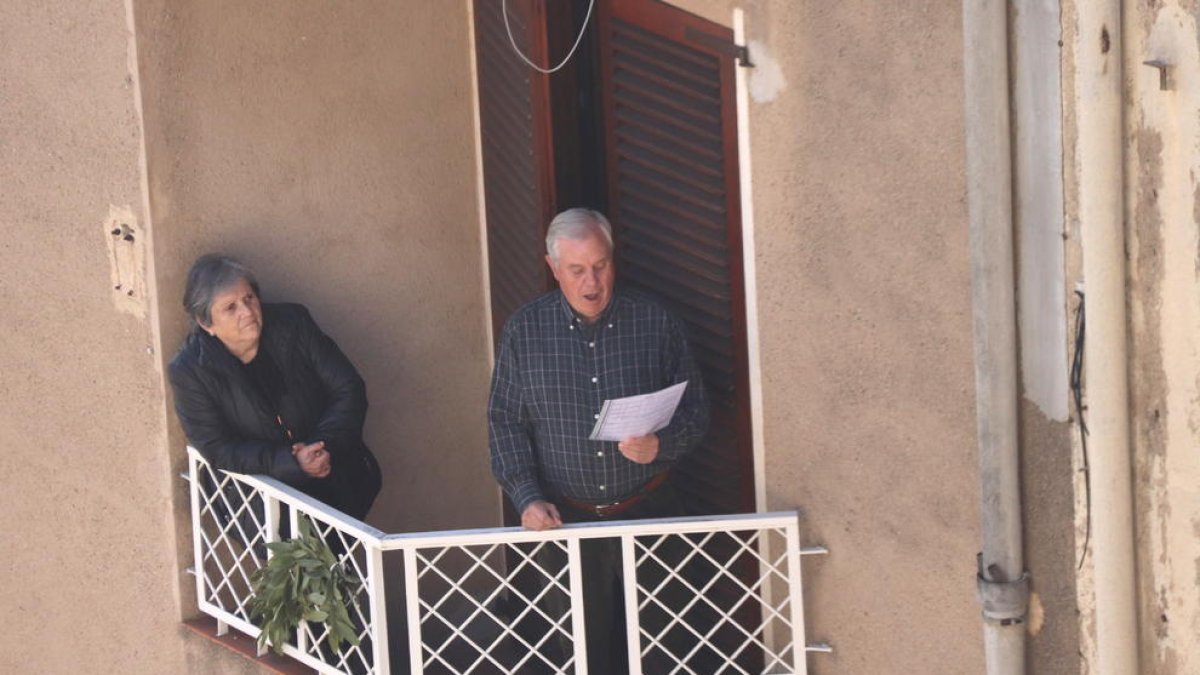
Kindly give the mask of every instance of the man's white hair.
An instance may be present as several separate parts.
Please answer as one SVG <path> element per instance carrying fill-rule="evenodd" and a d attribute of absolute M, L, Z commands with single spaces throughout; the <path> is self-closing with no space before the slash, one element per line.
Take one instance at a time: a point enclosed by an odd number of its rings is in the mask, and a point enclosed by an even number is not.
<path fill-rule="evenodd" d="M 548 256 L 557 265 L 559 259 L 558 242 L 563 239 L 579 241 L 598 235 L 605 242 L 610 253 L 614 250 L 611 224 L 601 212 L 586 208 L 578 207 L 566 210 L 556 215 L 549 225 L 546 236 L 546 247 Z"/>

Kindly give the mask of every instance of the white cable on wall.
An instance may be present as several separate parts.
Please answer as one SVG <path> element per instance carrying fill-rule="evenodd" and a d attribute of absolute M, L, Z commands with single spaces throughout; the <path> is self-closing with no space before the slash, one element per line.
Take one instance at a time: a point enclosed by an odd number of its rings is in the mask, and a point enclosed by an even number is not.
<path fill-rule="evenodd" d="M 530 67 L 543 74 L 552 74 L 566 65 L 573 56 L 581 42 L 589 22 L 596 0 L 591 0 L 583 23 L 571 49 L 559 64 L 550 69 L 543 68 L 535 64 L 520 50 L 515 41 L 511 28 L 506 4 L 506 0 L 502 0 L 502 12 L 506 30 L 510 44 L 517 55 Z"/>

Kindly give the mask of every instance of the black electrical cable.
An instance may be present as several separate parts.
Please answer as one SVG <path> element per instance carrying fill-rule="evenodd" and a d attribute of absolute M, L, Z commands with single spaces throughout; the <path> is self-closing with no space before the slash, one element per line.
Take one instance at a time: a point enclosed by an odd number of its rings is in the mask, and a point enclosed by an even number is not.
<path fill-rule="evenodd" d="M 1069 383 L 1073 396 L 1080 433 L 1082 456 L 1082 469 L 1085 479 L 1086 521 L 1083 548 L 1077 569 L 1081 569 L 1087 556 L 1090 541 L 1091 519 L 1090 470 L 1087 442 L 1088 430 L 1084 417 L 1083 394 L 1083 361 L 1085 338 L 1085 297 L 1082 291 L 1076 289 L 1075 293 L 1079 299 L 1076 310 L 1075 325 L 1074 350 L 1069 377 Z"/>

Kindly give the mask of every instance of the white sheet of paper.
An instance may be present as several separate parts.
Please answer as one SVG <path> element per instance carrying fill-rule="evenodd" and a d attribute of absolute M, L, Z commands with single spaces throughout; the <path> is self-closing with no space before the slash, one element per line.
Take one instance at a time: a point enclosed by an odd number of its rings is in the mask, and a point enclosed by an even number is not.
<path fill-rule="evenodd" d="M 595 425 L 588 440 L 615 441 L 622 441 L 632 437 L 644 436 L 659 430 L 667 426 L 675 412 L 686 388 L 687 380 L 655 392 L 605 401 Z"/>

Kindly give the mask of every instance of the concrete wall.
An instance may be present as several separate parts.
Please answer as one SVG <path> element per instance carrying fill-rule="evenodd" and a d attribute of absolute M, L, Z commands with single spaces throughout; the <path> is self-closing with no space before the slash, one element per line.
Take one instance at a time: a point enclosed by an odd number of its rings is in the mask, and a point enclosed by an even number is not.
<path fill-rule="evenodd" d="M 1200 11 L 1195 2 L 1169 0 L 1159 3 L 1126 5 L 1125 46 L 1127 91 L 1126 120 L 1129 143 L 1126 160 L 1129 265 L 1131 425 L 1135 463 L 1136 525 L 1139 574 L 1141 666 L 1143 674 L 1177 675 L 1200 671 L 1200 488 L 1200 407 L 1200 253 L 1200 190 L 1197 185 L 1200 168 Z M 1158 71 L 1141 63 L 1151 59 L 1170 64 L 1168 89 L 1161 90 Z"/>
<path fill-rule="evenodd" d="M 831 556 L 805 562 L 809 635 L 835 644 L 835 653 L 808 658 L 814 673 L 958 673 L 982 671 L 981 625 L 973 593 L 974 555 L 978 548 L 978 485 L 974 434 L 973 373 L 964 171 L 961 22 L 958 2 L 879 3 L 859 0 L 838 3 L 765 0 L 744 3 L 683 0 L 675 4 L 728 26 L 734 5 L 745 7 L 747 32 L 759 67 L 750 73 L 750 127 L 763 391 L 767 509 L 801 507 L 806 541 L 828 545 Z"/>
<path fill-rule="evenodd" d="M 368 520 L 388 532 L 497 524 L 497 489 L 487 470 L 484 407 L 488 377 L 475 180 L 469 30 L 465 3 L 356 2 L 326 3 L 143 0 L 135 5 L 145 101 L 151 207 L 155 218 L 155 258 L 166 359 L 183 336 L 185 323 L 179 304 L 183 278 L 195 255 L 215 249 L 242 256 L 258 271 L 266 299 L 304 302 L 364 374 L 371 404 L 365 435 L 384 467 L 385 487 Z M 176 465 L 182 458 L 183 440 L 171 416 L 171 455 Z M 456 499 L 444 498 L 451 485 Z"/>
<path fill-rule="evenodd" d="M 8 234 L 0 246 L 0 277 L 6 290 L 0 303 L 0 438 L 4 439 L 0 462 L 0 609 L 8 619 L 0 641 L 0 672 L 85 672 L 202 673 L 248 672 L 246 660 L 214 649 L 179 626 L 178 587 L 188 579 L 175 555 L 160 360 L 145 276 L 146 220 L 139 159 L 142 140 L 126 3 L 119 0 L 83 0 L 67 3 L 14 0 L 0 14 L 0 205 L 0 220 Z M 123 224 L 133 232 L 133 243 L 109 234 Z"/>
<path fill-rule="evenodd" d="M 201 251 L 222 250 L 241 255 L 259 270 L 267 298 L 303 301 L 363 371 L 373 403 L 366 431 L 388 478 L 370 522 L 388 530 L 492 525 L 499 521 L 497 491 L 487 471 L 483 408 L 488 372 L 477 213 L 467 2 L 242 3 L 231 0 L 80 0 L 66 9 L 20 0 L 0 23 L 0 218 L 13 232 L 0 248 L 0 268 L 12 291 L 4 301 L 0 429 L 10 448 L 0 456 L 4 608 L 26 615 L 0 639 L 0 670 L 121 670 L 135 651 L 140 672 L 238 672 L 241 662 L 181 634 L 175 623 L 188 612 L 183 487 L 177 479 L 183 444 L 160 374 L 185 331 L 178 301 L 186 268 Z M 810 657 L 812 673 L 980 672 L 984 666 L 972 577 L 978 537 L 968 254 L 963 175 L 961 21 L 958 2 L 807 2 L 751 0 L 741 3 L 758 67 L 751 74 L 750 130 L 766 472 L 766 509 L 801 507 L 806 542 L 826 544 L 833 554 L 806 562 L 810 637 L 834 642 L 836 653 Z M 1196 323 L 1194 181 L 1178 178 L 1195 165 L 1195 101 L 1183 94 L 1188 70 L 1167 98 L 1138 78 L 1138 266 L 1142 280 L 1136 339 L 1146 345 L 1136 374 L 1142 420 L 1143 542 L 1151 546 L 1142 621 L 1148 653 L 1164 673 L 1188 673 L 1195 631 L 1194 540 L 1162 533 L 1194 529 L 1193 402 L 1196 367 L 1168 374 L 1163 362 L 1191 364 Z M 1030 478 L 1063 471 L 1064 429 L 1058 416 L 1027 402 L 1024 434 Z M 1195 13 L 1169 2 L 1140 29 L 1145 42 L 1195 64 Z M 678 0 L 677 5 L 728 26 L 734 0 Z M 1035 513 L 1066 514 L 1057 480 L 1034 485 Z M 1065 574 L 1062 548 L 1033 544 L 1029 564 Z M 1033 644 L 1045 654 L 1069 642 L 1070 622 L 1057 622 L 1053 640 Z M 1160 309 L 1167 297 L 1192 309 L 1169 321 Z M 80 621 L 97 607 L 132 620 Z M 1062 583 L 1054 585 L 1056 613 L 1069 607 Z M 149 184 L 143 189 L 139 162 L 144 139 Z M 1043 526 L 1026 533 L 1049 542 L 1055 530 Z M 1170 209 L 1154 201 L 1155 190 L 1172 196 Z M 125 224 L 135 240 L 108 234 Z"/>
<path fill-rule="evenodd" d="M 1026 660 L 1029 674 L 1080 672 L 1080 633 L 1076 572 L 1081 536 L 1076 536 L 1077 498 L 1083 499 L 1083 491 L 1075 489 L 1081 455 L 1073 445 L 1079 428 L 1069 423 L 1068 345 L 1075 329 L 1067 310 L 1075 307 L 1068 282 L 1068 245 L 1078 246 L 1077 231 L 1067 232 L 1065 199 L 1062 65 L 1064 37 L 1059 0 L 1017 0 L 1010 11 L 1010 66 L 1014 177 L 1014 215 L 1017 244 L 1018 323 L 1022 402 L 1020 435 L 1024 558 L 1032 578 Z"/>
<path fill-rule="evenodd" d="M 270 3 L 85 0 L 65 4 L 20 0 L 0 14 L 0 215 L 10 234 L 0 248 L 4 282 L 0 430 L 7 449 L 0 456 L 0 547 L 4 568 L 0 606 L 12 620 L 0 643 L 0 672 L 256 673 L 257 667 L 188 633 L 177 622 L 193 611 L 185 495 L 178 477 L 184 446 L 161 373 L 186 326 L 179 305 L 183 275 L 197 253 L 217 249 L 240 255 L 258 269 L 267 298 L 304 301 L 364 373 L 372 402 L 366 433 L 388 476 L 370 521 L 388 531 L 496 525 L 498 492 L 487 471 L 483 409 L 488 374 L 475 179 L 467 3 Z"/>

